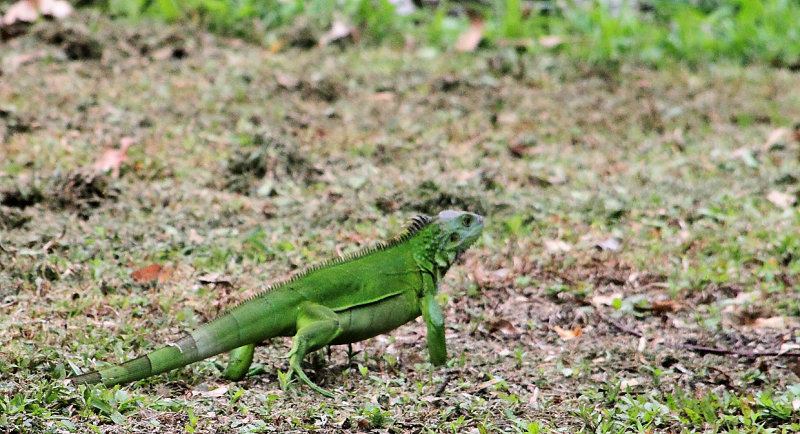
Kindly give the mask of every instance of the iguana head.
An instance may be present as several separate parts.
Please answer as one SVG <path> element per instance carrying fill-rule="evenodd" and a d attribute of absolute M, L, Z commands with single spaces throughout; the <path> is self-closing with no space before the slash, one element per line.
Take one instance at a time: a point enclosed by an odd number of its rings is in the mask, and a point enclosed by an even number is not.
<path fill-rule="evenodd" d="M 436 266 L 446 269 L 454 263 L 456 259 L 476 241 L 484 228 L 483 217 L 475 213 L 460 211 L 446 210 L 441 212 L 431 220 L 430 225 L 434 227 L 435 231 L 428 247 L 428 254 Z"/>

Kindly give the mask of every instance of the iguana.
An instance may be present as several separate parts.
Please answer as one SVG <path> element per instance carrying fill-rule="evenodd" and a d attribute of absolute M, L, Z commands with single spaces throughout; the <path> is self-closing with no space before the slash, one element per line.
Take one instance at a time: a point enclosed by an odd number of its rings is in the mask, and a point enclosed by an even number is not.
<path fill-rule="evenodd" d="M 427 326 L 427 344 L 431 362 L 439 366 L 446 361 L 444 319 L 441 307 L 435 299 L 443 276 L 462 253 L 477 240 L 484 227 L 483 217 L 474 213 L 448 210 L 433 217 L 422 215 L 415 217 L 405 232 L 386 242 L 345 257 L 331 260 L 272 286 L 172 343 L 145 355 L 117 365 L 69 378 L 73 384 L 90 384 L 101 383 L 107 386 L 130 382 L 168 371 L 225 352 L 231 352 L 230 362 L 223 375 L 234 382 L 244 377 L 253 359 L 255 344 L 276 336 L 293 336 L 292 347 L 288 354 L 290 368 L 287 380 L 293 373 L 314 390 L 330 398 L 334 395 L 314 384 L 300 368 L 305 355 L 327 345 L 352 343 L 388 332 L 422 315 Z"/>

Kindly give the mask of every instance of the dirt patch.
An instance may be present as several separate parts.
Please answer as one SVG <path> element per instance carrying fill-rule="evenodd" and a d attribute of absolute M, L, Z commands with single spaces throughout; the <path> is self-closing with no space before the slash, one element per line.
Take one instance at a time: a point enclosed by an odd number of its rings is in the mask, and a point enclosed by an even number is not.
<path fill-rule="evenodd" d="M 275 192 L 272 186 L 276 183 L 283 183 L 288 181 L 297 182 L 308 185 L 321 173 L 308 159 L 303 156 L 294 144 L 268 134 L 259 134 L 252 137 L 252 143 L 235 152 L 229 159 L 226 165 L 227 173 L 224 188 L 233 192 L 263 196 L 274 196 Z"/>
<path fill-rule="evenodd" d="M 62 50 L 69 60 L 96 60 L 102 58 L 103 46 L 99 40 L 94 37 L 86 27 L 74 23 L 62 25 L 55 22 L 51 22 L 39 26 L 33 30 L 34 34 L 41 40 Z"/>

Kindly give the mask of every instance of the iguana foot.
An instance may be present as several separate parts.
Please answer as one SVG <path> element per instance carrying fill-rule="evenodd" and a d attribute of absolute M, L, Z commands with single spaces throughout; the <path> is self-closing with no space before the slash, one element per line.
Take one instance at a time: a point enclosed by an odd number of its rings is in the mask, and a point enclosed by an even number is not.
<path fill-rule="evenodd" d="M 337 314 L 331 309 L 321 305 L 310 303 L 302 307 L 297 323 L 297 332 L 293 339 L 293 346 L 288 354 L 290 367 L 288 380 L 293 373 L 311 388 L 327 397 L 334 398 L 333 394 L 319 387 L 308 378 L 301 368 L 301 362 L 307 353 L 323 347 L 332 341 L 341 331 Z"/>
<path fill-rule="evenodd" d="M 300 365 L 300 359 L 294 354 L 290 356 L 290 368 L 289 372 L 287 376 L 287 383 L 289 379 L 290 380 L 293 373 L 300 379 L 310 387 L 314 390 L 323 395 L 330 398 L 334 398 L 334 394 L 322 388 L 311 381 L 307 376 L 302 369 Z"/>

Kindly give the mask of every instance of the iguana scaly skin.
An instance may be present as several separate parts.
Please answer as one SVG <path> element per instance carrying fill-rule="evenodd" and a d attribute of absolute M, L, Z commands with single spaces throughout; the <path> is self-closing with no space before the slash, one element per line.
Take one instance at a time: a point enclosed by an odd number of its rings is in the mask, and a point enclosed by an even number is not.
<path fill-rule="evenodd" d="M 446 360 L 444 320 L 442 310 L 435 298 L 443 276 L 460 255 L 477 240 L 484 227 L 483 217 L 473 213 L 448 210 L 440 213 L 435 217 L 417 216 L 404 233 L 387 242 L 344 258 L 332 260 L 267 289 L 178 340 L 148 354 L 121 364 L 69 378 L 75 384 L 89 384 L 102 383 L 107 386 L 130 382 L 161 373 L 231 350 L 231 362 L 223 375 L 235 381 L 245 376 L 252 361 L 255 344 L 276 336 L 293 336 L 293 344 L 288 354 L 290 371 L 315 390 L 329 397 L 334 396 L 310 381 L 300 366 L 305 355 L 326 345 L 352 343 L 385 333 L 422 315 L 427 326 L 427 342 L 431 363 L 441 366 Z"/>

